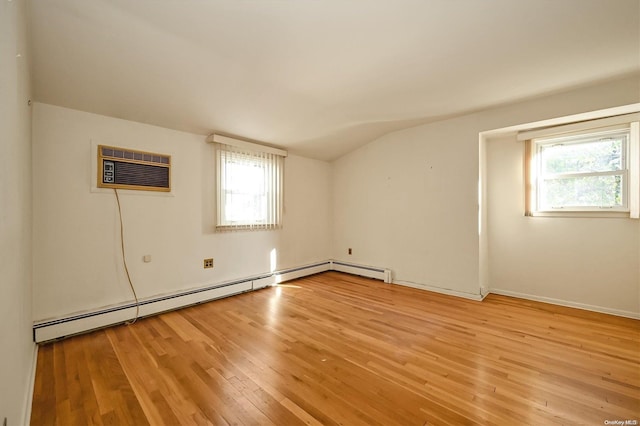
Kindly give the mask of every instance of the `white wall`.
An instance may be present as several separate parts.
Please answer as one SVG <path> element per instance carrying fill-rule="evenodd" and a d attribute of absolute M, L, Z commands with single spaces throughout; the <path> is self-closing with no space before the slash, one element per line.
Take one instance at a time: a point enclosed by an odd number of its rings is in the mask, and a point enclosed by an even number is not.
<path fill-rule="evenodd" d="M 478 159 L 474 151 L 477 147 L 477 132 L 468 117 L 413 128 L 389 134 L 336 161 L 334 165 L 334 224 L 334 258 L 341 260 L 389 268 L 394 272 L 394 280 L 428 285 L 471 294 L 478 294 L 477 275 L 478 266 L 476 201 L 477 185 Z M 349 247 L 353 248 L 353 256 L 346 255 Z"/>
<path fill-rule="evenodd" d="M 0 339 L 0 423 L 6 418 L 10 425 L 23 424 L 26 420 L 27 403 L 30 399 L 29 385 L 32 374 L 35 346 L 32 341 L 31 324 L 31 163 L 31 112 L 28 103 L 30 93 L 29 50 L 26 23 L 25 1 L 17 0 L 12 2 L 0 1 Z"/>
<path fill-rule="evenodd" d="M 139 296 L 142 298 L 254 275 L 270 271 L 270 253 L 274 248 L 277 253 L 277 270 L 330 259 L 331 202 L 331 167 L 328 163 L 290 155 L 285 162 L 285 202 L 284 229 L 276 231 L 214 233 L 214 199 L 213 147 L 205 142 L 205 137 L 44 104 L 36 103 L 34 111 L 33 142 L 34 216 L 34 320 L 48 319 L 132 300 L 121 262 L 116 201 L 112 190 L 91 191 L 95 178 L 93 166 L 92 144 L 101 143 L 172 155 L 172 194 L 120 190 L 125 224 L 125 240 L 130 271 Z M 214 257 L 215 269 L 203 270 L 202 259 Z M 152 263 L 143 263 L 142 256 L 152 255 Z"/>
<path fill-rule="evenodd" d="M 434 287 L 464 295 L 479 295 L 482 281 L 493 287 L 493 282 L 485 282 L 499 276 L 497 271 L 487 269 L 507 260 L 496 257 L 501 254 L 486 241 L 482 252 L 478 229 L 479 132 L 488 130 L 636 102 L 640 100 L 640 79 L 638 74 L 601 84 L 518 103 L 399 131 L 386 135 L 334 162 L 334 258 L 393 269 L 395 281 Z M 619 299 L 630 298 L 638 301 L 638 293 L 628 281 L 635 274 L 637 285 L 638 269 L 637 261 L 615 263 L 627 272 L 626 284 L 620 287 Z M 631 244 L 624 260 L 639 256 L 636 227 L 626 224 L 634 231 L 635 245 Z M 585 241 L 572 230 L 571 238 L 562 242 L 568 248 L 581 246 Z M 565 263 L 581 262 L 578 250 L 574 256 L 569 249 Z M 557 296 L 571 298 L 577 297 L 575 291 L 565 291 Z M 498 228 L 501 221 L 487 219 L 488 227 Z M 548 257 L 529 259 L 539 265 L 544 265 Z M 523 244 L 518 235 L 510 238 L 511 244 Z M 552 244 L 558 239 L 549 233 L 547 243 Z M 570 277 L 572 267 L 562 272 L 565 278 Z M 347 255 L 347 247 L 355 249 L 352 256 Z M 501 167 L 492 160 L 493 167 Z M 575 281 L 571 285 L 581 285 Z"/>

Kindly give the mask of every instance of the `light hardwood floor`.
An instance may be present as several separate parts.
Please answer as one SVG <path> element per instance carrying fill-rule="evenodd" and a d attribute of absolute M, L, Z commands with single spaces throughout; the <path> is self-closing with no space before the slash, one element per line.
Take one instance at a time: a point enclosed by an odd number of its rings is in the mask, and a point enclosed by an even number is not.
<path fill-rule="evenodd" d="M 387 425 L 462 424 L 582 424 L 603 425 L 606 420 L 640 420 L 640 321 L 494 295 L 478 302 L 382 283 L 361 277 L 329 272 L 270 288 L 140 320 L 134 325 L 113 327 L 42 346 L 39 351 L 32 415 L 32 425 L 142 424 L 199 424 L 294 425 L 298 424 Z"/>

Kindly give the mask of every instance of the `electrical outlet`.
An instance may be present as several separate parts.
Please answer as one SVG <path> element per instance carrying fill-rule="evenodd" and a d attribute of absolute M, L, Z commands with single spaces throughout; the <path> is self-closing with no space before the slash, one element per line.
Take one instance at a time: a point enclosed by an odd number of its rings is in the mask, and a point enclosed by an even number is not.
<path fill-rule="evenodd" d="M 212 268 L 214 267 L 214 262 L 213 258 L 207 258 L 206 260 L 205 258 L 203 264 L 205 269 Z"/>
<path fill-rule="evenodd" d="M 351 255 L 352 255 L 352 248 L 348 248 L 348 254 Z"/>

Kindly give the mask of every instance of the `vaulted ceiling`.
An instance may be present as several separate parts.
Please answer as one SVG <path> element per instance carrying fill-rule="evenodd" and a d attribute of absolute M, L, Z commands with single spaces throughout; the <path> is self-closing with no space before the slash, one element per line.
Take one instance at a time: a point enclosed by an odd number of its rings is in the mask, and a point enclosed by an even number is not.
<path fill-rule="evenodd" d="M 109 0 L 30 0 L 34 93 L 38 101 L 204 135 L 216 131 L 280 146 L 303 155 L 331 160 L 389 131 L 448 116 L 559 91 L 640 71 L 640 0 Z"/>

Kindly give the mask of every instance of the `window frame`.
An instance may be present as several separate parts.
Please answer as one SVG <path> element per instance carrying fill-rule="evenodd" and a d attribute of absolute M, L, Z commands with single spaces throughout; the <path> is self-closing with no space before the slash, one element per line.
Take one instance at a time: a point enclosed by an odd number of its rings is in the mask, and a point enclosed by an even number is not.
<path fill-rule="evenodd" d="M 284 196 L 283 192 L 284 157 L 270 153 L 254 151 L 221 144 L 217 144 L 216 149 L 216 207 L 215 232 L 246 230 L 261 230 L 278 229 L 282 227 L 282 208 Z M 226 168 L 232 161 L 246 161 L 250 166 L 251 162 L 261 169 L 264 179 L 263 191 L 258 195 L 264 198 L 264 219 L 258 220 L 231 220 L 226 217 L 227 195 L 234 193 L 233 190 L 228 189 Z"/>
<path fill-rule="evenodd" d="M 538 137 L 525 140 L 525 155 L 524 159 L 525 183 L 525 216 L 596 217 L 634 217 L 635 206 L 638 202 L 637 186 L 634 182 L 638 174 L 637 169 L 640 163 L 637 157 L 638 147 L 637 122 L 626 122 L 628 123 L 604 127 L 586 128 L 582 130 L 568 133 L 555 134 L 551 131 Z M 545 146 L 561 143 L 585 144 L 607 136 L 625 134 L 622 150 L 622 169 L 618 171 L 570 173 L 554 175 L 563 178 L 614 175 L 621 175 L 623 188 L 621 206 L 561 206 L 557 208 L 545 209 L 540 207 L 541 188 L 540 181 L 542 177 L 542 162 L 540 153 Z"/>

